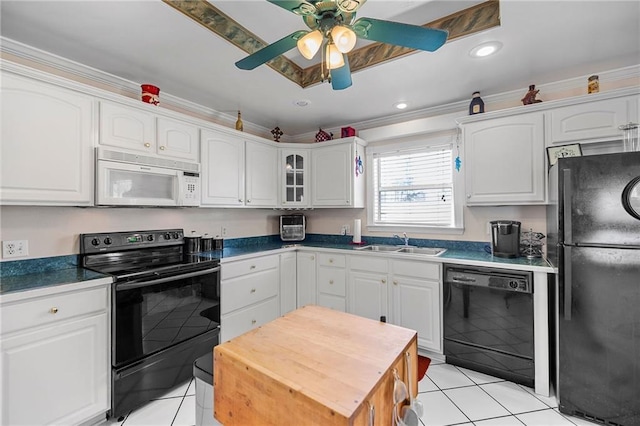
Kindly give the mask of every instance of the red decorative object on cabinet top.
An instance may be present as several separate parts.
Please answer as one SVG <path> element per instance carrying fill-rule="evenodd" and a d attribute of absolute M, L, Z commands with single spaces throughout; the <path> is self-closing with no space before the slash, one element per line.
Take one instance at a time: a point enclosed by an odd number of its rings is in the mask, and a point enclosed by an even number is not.
<path fill-rule="evenodd" d="M 143 102 L 152 104 L 157 105 L 159 104 L 159 95 L 160 89 L 156 86 L 148 84 L 141 84 L 142 94 L 141 98 Z"/>

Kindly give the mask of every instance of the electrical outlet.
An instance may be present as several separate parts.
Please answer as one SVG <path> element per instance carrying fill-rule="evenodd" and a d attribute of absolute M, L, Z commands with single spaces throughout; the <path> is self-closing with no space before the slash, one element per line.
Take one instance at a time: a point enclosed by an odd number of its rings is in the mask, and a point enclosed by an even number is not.
<path fill-rule="evenodd" d="M 348 225 L 343 225 L 341 228 L 341 235 L 348 235 L 350 232 L 350 226 Z"/>
<path fill-rule="evenodd" d="M 2 257 L 4 258 L 23 257 L 28 255 L 28 240 L 16 240 L 12 241 L 3 241 L 2 246 Z"/>
<path fill-rule="evenodd" d="M 223 226 L 221 227 L 220 236 L 223 237 L 227 236 L 227 230 L 226 226 Z"/>

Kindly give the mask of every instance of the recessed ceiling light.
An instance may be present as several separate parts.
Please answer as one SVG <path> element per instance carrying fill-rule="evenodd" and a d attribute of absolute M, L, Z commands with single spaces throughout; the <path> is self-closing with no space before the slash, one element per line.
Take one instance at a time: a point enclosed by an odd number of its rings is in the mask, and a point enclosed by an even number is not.
<path fill-rule="evenodd" d="M 309 105 L 310 105 L 311 101 L 302 99 L 301 100 L 297 100 L 293 101 L 294 105 L 301 107 L 305 107 Z"/>
<path fill-rule="evenodd" d="M 408 106 L 409 105 L 405 102 L 399 102 L 394 104 L 394 107 L 398 109 L 406 109 Z"/>
<path fill-rule="evenodd" d="M 502 43 L 495 41 L 491 42 L 483 43 L 473 48 L 469 53 L 471 57 L 477 57 L 475 58 L 485 57 L 493 54 L 502 48 Z"/>

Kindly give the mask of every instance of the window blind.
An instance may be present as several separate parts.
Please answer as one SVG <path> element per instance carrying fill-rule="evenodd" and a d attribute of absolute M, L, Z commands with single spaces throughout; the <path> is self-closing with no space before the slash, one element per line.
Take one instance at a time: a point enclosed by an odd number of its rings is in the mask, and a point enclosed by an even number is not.
<path fill-rule="evenodd" d="M 430 226 L 452 226 L 454 222 L 452 146 L 447 145 L 404 151 L 373 154 L 373 178 L 375 187 L 374 194 L 374 221 L 378 224 L 408 224 Z"/>

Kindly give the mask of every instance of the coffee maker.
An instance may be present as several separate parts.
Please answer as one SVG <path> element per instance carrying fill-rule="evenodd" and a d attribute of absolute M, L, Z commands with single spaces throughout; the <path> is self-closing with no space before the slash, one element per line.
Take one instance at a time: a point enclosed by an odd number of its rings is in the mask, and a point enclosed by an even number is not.
<path fill-rule="evenodd" d="M 521 223 L 517 221 L 505 220 L 490 221 L 491 226 L 492 244 L 492 254 L 497 257 L 514 258 L 519 256 L 520 234 Z"/>

